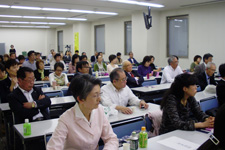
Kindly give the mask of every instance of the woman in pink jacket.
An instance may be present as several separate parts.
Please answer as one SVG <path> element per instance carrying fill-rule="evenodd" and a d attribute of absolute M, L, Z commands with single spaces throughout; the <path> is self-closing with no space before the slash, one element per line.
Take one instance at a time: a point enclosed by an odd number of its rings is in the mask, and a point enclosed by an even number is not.
<path fill-rule="evenodd" d="M 72 81 L 71 85 L 71 91 L 77 103 L 76 102 L 75 106 L 65 112 L 59 119 L 58 124 L 50 140 L 47 145 L 47 150 L 94 150 L 98 149 L 98 144 L 100 137 L 104 142 L 104 150 L 117 150 L 119 145 L 117 137 L 114 133 L 110 124 L 104 113 L 103 108 L 99 106 L 100 100 L 100 89 L 101 81 L 89 75 L 80 75 L 75 77 Z"/>

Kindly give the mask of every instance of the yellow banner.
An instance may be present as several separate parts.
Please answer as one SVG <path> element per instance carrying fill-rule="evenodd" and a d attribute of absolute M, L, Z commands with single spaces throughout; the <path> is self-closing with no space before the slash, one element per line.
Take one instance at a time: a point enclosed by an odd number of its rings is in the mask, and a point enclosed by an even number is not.
<path fill-rule="evenodd" d="M 75 51 L 75 50 L 79 50 L 79 32 L 75 32 L 77 33 L 74 33 L 74 53 Z"/>

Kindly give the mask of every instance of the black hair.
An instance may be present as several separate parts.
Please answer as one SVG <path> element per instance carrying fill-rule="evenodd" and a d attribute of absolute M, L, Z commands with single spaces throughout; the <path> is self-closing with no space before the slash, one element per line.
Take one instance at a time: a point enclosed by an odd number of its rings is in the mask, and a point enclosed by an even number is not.
<path fill-rule="evenodd" d="M 36 56 L 40 54 L 41 56 L 41 53 L 37 52 L 35 52 L 35 54 Z"/>
<path fill-rule="evenodd" d="M 113 82 L 113 80 L 118 80 L 120 76 L 119 77 L 119 72 L 124 72 L 124 70 L 120 68 L 117 68 L 113 69 L 113 70 L 110 74 L 110 80 L 112 84 Z"/>
<path fill-rule="evenodd" d="M 61 67 L 62 69 L 63 70 L 64 70 L 64 66 L 63 63 L 59 62 L 56 62 L 54 66 L 54 71 L 56 71 L 57 67 Z"/>
<path fill-rule="evenodd" d="M 174 81 L 171 85 L 170 89 L 166 92 L 163 98 L 161 105 L 161 110 L 166 105 L 166 101 L 167 101 L 169 95 L 174 95 L 178 101 L 179 104 L 181 100 L 184 96 L 184 94 L 183 87 L 187 87 L 187 88 L 192 85 L 196 85 L 197 81 L 197 77 L 194 75 L 189 74 L 185 73 L 183 74 L 179 74 L 181 75 L 176 76 Z"/>
<path fill-rule="evenodd" d="M 85 53 L 87 52 L 82 52 L 82 55 Z"/>
<path fill-rule="evenodd" d="M 149 56 L 151 61 L 152 57 L 155 61 L 155 57 L 152 55 Z"/>
<path fill-rule="evenodd" d="M 16 54 L 12 52 L 11 54 L 10 52 L 10 58 L 13 54 L 17 55 Z"/>
<path fill-rule="evenodd" d="M 97 55 L 96 58 L 97 60 L 99 56 L 100 56 L 102 55 Z"/>
<path fill-rule="evenodd" d="M 121 53 L 119 52 L 118 51 L 117 56 L 121 56 Z"/>
<path fill-rule="evenodd" d="M 193 62 L 197 61 L 198 58 L 202 59 L 203 58 L 199 55 L 196 55 L 193 60 L 195 61 Z"/>
<path fill-rule="evenodd" d="M 203 56 L 203 60 L 205 63 L 205 59 L 206 61 L 209 57 L 213 57 L 213 55 L 209 53 L 208 53 Z"/>
<path fill-rule="evenodd" d="M 23 80 L 25 77 L 26 79 L 26 72 L 30 72 L 28 73 L 34 72 L 31 68 L 27 67 L 20 67 L 20 68 L 17 72 L 17 78 L 19 78 Z"/>
<path fill-rule="evenodd" d="M 94 86 L 98 85 L 101 86 L 101 80 L 92 76 L 88 74 L 82 74 L 84 75 L 79 75 L 74 77 L 71 82 L 70 87 L 72 94 L 75 99 L 77 99 L 78 96 L 81 99 L 86 99 L 87 97 L 94 87 Z M 79 104 L 78 100 L 77 101 Z"/>
<path fill-rule="evenodd" d="M 0 55 L 0 57 L 1 61 L 0 62 L 3 62 L 3 60 L 4 60 L 2 55 Z"/>
<path fill-rule="evenodd" d="M 109 56 L 109 62 L 113 61 L 116 57 L 117 56 L 113 54 Z"/>
<path fill-rule="evenodd" d="M 225 63 L 224 63 L 220 65 L 219 68 L 219 72 L 221 76 L 221 77 L 225 77 Z"/>
<path fill-rule="evenodd" d="M 129 52 L 128 55 L 129 55 L 134 52 Z"/>
<path fill-rule="evenodd" d="M 74 51 L 79 53 L 79 50 L 76 50 Z"/>
<path fill-rule="evenodd" d="M 56 58 L 56 57 L 60 56 L 61 57 L 60 53 L 56 53 L 54 57 L 55 60 Z"/>
<path fill-rule="evenodd" d="M 77 58 L 79 58 L 79 55 L 75 54 L 72 56 L 72 66 L 74 66 L 75 60 Z"/>
<path fill-rule="evenodd" d="M 85 55 L 81 55 L 79 59 L 80 59 L 81 62 L 82 60 L 82 59 L 86 58 L 87 60 L 87 56 Z"/>
<path fill-rule="evenodd" d="M 98 56 L 99 55 L 103 52 L 98 52 Z"/>
<path fill-rule="evenodd" d="M 28 52 L 28 57 L 29 57 L 34 53 L 36 52 L 33 50 L 32 50 Z"/>
<path fill-rule="evenodd" d="M 11 65 L 12 66 L 18 65 L 18 62 L 14 59 L 8 59 L 10 60 L 6 61 L 5 66 L 6 69 L 10 69 Z"/>
<path fill-rule="evenodd" d="M 142 65 L 144 66 L 146 62 L 150 62 L 151 60 L 150 56 L 146 56 L 143 58 Z"/>
<path fill-rule="evenodd" d="M 0 64 L 0 69 L 2 72 L 5 71 L 5 67 L 1 62 Z"/>
<path fill-rule="evenodd" d="M 82 69 L 83 66 L 88 65 L 88 62 L 86 61 L 79 61 L 78 63 L 77 61 L 76 70 L 78 72 L 80 71 L 77 69 Z"/>
<path fill-rule="evenodd" d="M 23 55 L 19 55 L 18 58 L 19 62 L 21 60 L 25 60 L 25 57 Z"/>

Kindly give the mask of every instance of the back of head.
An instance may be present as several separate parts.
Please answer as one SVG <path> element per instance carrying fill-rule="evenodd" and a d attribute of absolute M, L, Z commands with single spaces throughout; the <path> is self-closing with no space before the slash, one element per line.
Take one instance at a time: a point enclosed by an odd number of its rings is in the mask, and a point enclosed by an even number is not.
<path fill-rule="evenodd" d="M 167 99 L 170 94 L 174 95 L 177 99 L 179 102 L 184 96 L 184 94 L 183 87 L 187 87 L 187 88 L 191 85 L 196 85 L 197 83 L 197 79 L 195 75 L 193 75 L 186 73 L 182 73 L 184 74 L 179 74 L 181 75 L 176 76 L 174 81 L 171 85 L 170 89 L 166 92 L 163 98 L 161 105 L 161 110 L 165 106 Z"/>
<path fill-rule="evenodd" d="M 75 76 L 72 80 L 70 86 L 71 91 L 74 98 L 77 99 L 78 96 L 81 99 L 86 99 L 86 98 L 90 92 L 91 92 L 95 85 L 97 85 L 101 86 L 101 80 L 94 77 L 88 74 L 82 74 L 84 75 Z"/>
<path fill-rule="evenodd" d="M 213 57 L 213 55 L 209 53 L 208 53 L 203 56 L 203 60 L 205 63 L 205 59 L 206 61 L 209 57 Z"/>
<path fill-rule="evenodd" d="M 120 73 L 124 72 L 123 69 L 119 68 L 117 68 L 113 69 L 113 70 L 110 74 L 110 80 L 112 84 L 113 82 L 113 80 L 118 80 L 120 76 L 119 77 L 119 72 L 122 72 Z"/>

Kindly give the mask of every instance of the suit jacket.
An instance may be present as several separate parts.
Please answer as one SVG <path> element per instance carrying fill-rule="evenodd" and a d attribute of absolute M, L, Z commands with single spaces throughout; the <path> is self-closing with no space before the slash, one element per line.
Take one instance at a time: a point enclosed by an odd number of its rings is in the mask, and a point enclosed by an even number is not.
<path fill-rule="evenodd" d="M 37 108 L 33 108 L 29 109 L 23 107 L 23 103 L 28 102 L 28 101 L 18 86 L 12 93 L 8 95 L 7 100 L 8 98 L 9 105 L 11 109 L 14 113 L 15 117 L 15 122 L 18 123 L 24 123 L 24 120 L 28 118 L 31 123 L 33 120 L 33 116 L 37 115 L 39 113 L 39 109 L 40 111 L 44 118 L 44 119 L 48 119 L 50 118 L 49 113 L 47 108 L 51 105 L 51 102 L 49 97 L 47 96 L 46 95 L 44 99 L 38 100 L 39 96 L 42 95 L 43 95 L 43 93 L 41 89 L 36 87 L 33 87 L 32 97 L 35 102 L 36 102 L 37 106 Z"/>
<path fill-rule="evenodd" d="M 208 84 L 206 77 L 206 73 L 204 72 L 202 73 L 197 76 L 198 80 L 198 84 L 201 88 L 202 92 Z M 209 84 L 217 85 L 216 84 L 216 83 L 214 79 L 214 73 L 210 78 L 210 83 Z"/>
<path fill-rule="evenodd" d="M 218 83 L 217 87 L 216 88 L 217 97 L 219 104 L 219 106 L 222 106 L 225 102 L 225 81 L 221 79 Z"/>
<path fill-rule="evenodd" d="M 135 60 L 137 59 L 133 58 L 134 64 L 136 65 L 140 64 Z M 133 64 L 132 60 L 131 59 L 130 57 L 128 60 L 129 61 Z"/>
<path fill-rule="evenodd" d="M 38 72 L 38 70 L 35 70 L 34 73 L 36 80 L 37 81 L 41 81 L 41 73 Z M 49 76 L 49 70 L 44 70 L 44 76 Z"/>
<path fill-rule="evenodd" d="M 198 76 L 199 75 L 204 72 L 205 72 L 205 64 L 203 63 L 195 67 L 194 74 Z"/>
<path fill-rule="evenodd" d="M 95 150 L 98 148 L 98 144 L 100 137 L 104 142 L 104 149 L 107 150 L 118 150 L 118 145 L 119 145 L 117 137 L 113 132 L 112 128 L 108 121 L 107 117 L 105 115 L 102 107 L 98 106 L 98 108 L 91 111 L 95 111 L 91 115 L 92 119 L 93 118 L 91 123 L 89 126 L 88 122 L 78 115 L 76 109 L 80 106 L 76 106 L 79 104 L 76 104 L 75 106 L 65 112 L 59 119 L 58 124 L 51 138 L 47 145 L 47 150 L 81 150 Z"/>
<path fill-rule="evenodd" d="M 0 81 L 0 93 L 1 103 L 8 103 L 7 98 L 7 96 L 11 93 L 10 89 L 11 83 L 11 81 L 8 76 L 5 80 Z"/>
<path fill-rule="evenodd" d="M 139 75 L 137 71 L 133 70 L 132 71 L 132 75 L 133 73 L 134 77 L 139 77 L 138 81 L 138 85 L 137 83 L 135 79 L 136 78 L 131 77 L 131 75 L 127 72 L 125 70 L 125 73 L 127 77 L 127 84 L 130 88 L 137 87 L 141 87 L 143 82 L 144 82 L 143 76 L 140 75 L 140 73 Z"/>
<path fill-rule="evenodd" d="M 91 57 L 91 62 L 95 62 L 96 60 L 96 56 L 94 55 L 92 56 Z"/>

